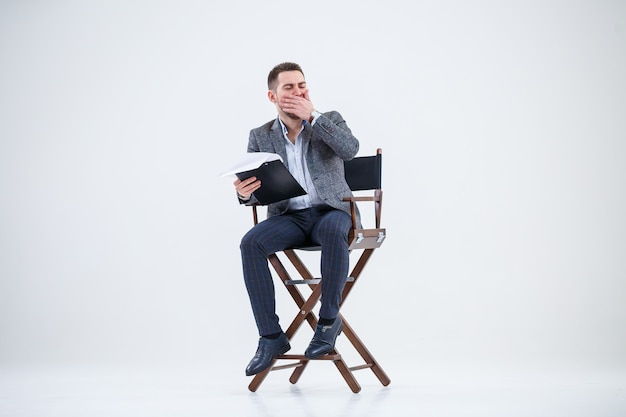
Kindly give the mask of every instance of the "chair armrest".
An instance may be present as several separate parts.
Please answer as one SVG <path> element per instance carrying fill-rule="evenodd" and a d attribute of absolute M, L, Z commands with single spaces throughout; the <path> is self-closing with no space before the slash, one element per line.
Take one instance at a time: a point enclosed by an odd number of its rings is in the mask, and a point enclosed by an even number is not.
<path fill-rule="evenodd" d="M 353 196 L 343 197 L 342 201 L 350 203 L 350 208 L 353 226 L 353 229 L 357 229 L 356 208 L 356 202 L 375 202 L 375 220 L 376 228 L 380 228 L 381 219 L 382 189 L 376 189 L 373 196 Z"/>
<path fill-rule="evenodd" d="M 379 248 L 382 244 L 386 236 L 386 229 L 376 228 L 378 229 L 353 229 L 349 231 L 348 242 L 350 250 L 355 249 L 372 249 Z"/>
<path fill-rule="evenodd" d="M 363 201 L 380 201 L 380 198 L 379 198 L 375 196 L 361 196 L 357 197 L 354 196 L 350 197 L 345 197 L 341 200 L 344 201 L 356 202 Z"/>

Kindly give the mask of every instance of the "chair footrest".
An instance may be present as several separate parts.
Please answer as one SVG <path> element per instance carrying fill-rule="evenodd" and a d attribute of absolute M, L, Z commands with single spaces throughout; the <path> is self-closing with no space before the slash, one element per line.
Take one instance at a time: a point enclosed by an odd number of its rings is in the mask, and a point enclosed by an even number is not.
<path fill-rule="evenodd" d="M 318 284 L 321 280 L 321 278 L 314 278 L 312 279 L 292 280 L 286 280 L 283 282 L 287 285 L 294 285 L 305 284 L 314 285 Z M 346 281 L 347 282 L 353 282 L 355 279 L 352 277 L 348 277 Z"/>
<path fill-rule="evenodd" d="M 287 354 L 285 355 L 280 355 L 276 357 L 276 359 L 293 360 L 308 360 L 338 360 L 342 359 L 340 354 L 331 354 L 325 355 L 312 359 L 305 357 L 307 356 L 301 355 L 291 354 Z"/>

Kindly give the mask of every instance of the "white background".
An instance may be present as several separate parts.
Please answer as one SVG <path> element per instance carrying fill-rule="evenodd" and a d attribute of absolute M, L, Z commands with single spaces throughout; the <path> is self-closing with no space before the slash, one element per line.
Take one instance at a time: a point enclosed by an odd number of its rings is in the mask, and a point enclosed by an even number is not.
<path fill-rule="evenodd" d="M 216 175 L 245 152 L 249 130 L 275 117 L 275 109 L 266 97 L 266 75 L 275 64 L 289 60 L 302 64 L 316 109 L 340 111 L 361 143 L 361 156 L 384 149 L 384 222 L 389 238 L 375 254 L 345 308 L 345 314 L 393 378 L 425 369 L 527 367 L 616 372 L 623 377 L 626 365 L 626 3 L 618 1 L 299 1 L 217 1 L 1 1 L 0 15 L 0 367 L 14 369 L 53 366 L 220 365 L 224 373 L 240 374 L 256 348 L 256 331 L 241 277 L 238 243 L 251 224 L 250 210 L 237 204 L 230 181 Z M 286 326 L 295 312 L 278 287 L 282 323 Z"/>

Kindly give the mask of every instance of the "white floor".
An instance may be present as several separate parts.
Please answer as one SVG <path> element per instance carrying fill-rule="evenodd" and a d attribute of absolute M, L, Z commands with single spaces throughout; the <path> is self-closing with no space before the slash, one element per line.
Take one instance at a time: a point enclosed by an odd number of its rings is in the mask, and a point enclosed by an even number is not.
<path fill-rule="evenodd" d="M 247 391 L 249 379 L 225 365 L 218 369 L 202 366 L 191 369 L 136 369 L 75 367 L 31 370 L 19 369 L 0 369 L 0 417 L 33 417 L 194 416 L 340 417 L 359 416 L 430 416 L 611 417 L 626 417 L 626 375 L 622 372 L 563 372 L 509 368 L 487 372 L 456 367 L 444 370 L 436 367 L 411 373 L 401 366 L 391 366 L 386 369 L 392 380 L 391 386 L 382 387 L 368 369 L 356 374 L 363 388 L 359 394 L 352 393 L 332 364 L 319 362 L 309 367 L 297 385 L 292 385 L 287 381 L 289 370 L 272 372 L 256 393 Z"/>

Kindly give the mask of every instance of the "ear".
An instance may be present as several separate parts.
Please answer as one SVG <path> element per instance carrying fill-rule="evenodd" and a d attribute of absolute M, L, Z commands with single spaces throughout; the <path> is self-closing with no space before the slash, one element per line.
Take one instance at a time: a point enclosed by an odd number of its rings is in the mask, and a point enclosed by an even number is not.
<path fill-rule="evenodd" d="M 272 90 L 268 90 L 268 91 L 267 95 L 269 100 L 273 103 L 277 103 L 277 98 L 275 92 Z"/>

